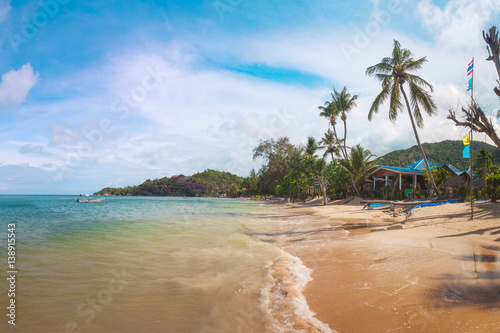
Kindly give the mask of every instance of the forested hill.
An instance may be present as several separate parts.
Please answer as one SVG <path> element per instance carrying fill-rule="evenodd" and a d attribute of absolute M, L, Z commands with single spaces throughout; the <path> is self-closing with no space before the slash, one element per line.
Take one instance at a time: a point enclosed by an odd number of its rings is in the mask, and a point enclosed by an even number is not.
<path fill-rule="evenodd" d="M 450 164 L 461 170 L 467 169 L 469 164 L 469 160 L 462 157 L 462 153 L 464 146 L 462 141 L 454 141 L 449 140 L 436 143 L 427 143 L 421 144 L 424 150 L 428 159 L 436 164 Z M 380 165 L 400 167 L 404 167 L 421 158 L 421 153 L 416 145 L 408 149 L 394 151 L 378 158 L 377 157 L 376 163 Z M 489 152 L 493 155 L 493 161 L 496 165 L 500 164 L 500 150 L 493 146 L 482 142 L 473 141 L 473 157 L 475 159 L 480 150 L 485 150 Z"/>
<path fill-rule="evenodd" d="M 197 196 L 201 195 L 206 196 L 218 196 L 222 195 L 231 196 L 235 196 L 239 194 L 243 182 L 243 178 L 227 172 L 208 169 L 201 173 L 197 173 L 189 177 L 182 175 L 173 176 L 170 178 L 166 177 L 152 180 L 148 179 L 138 186 L 130 186 L 123 188 L 114 188 L 106 187 L 99 191 L 94 193 L 94 195 L 121 195 L 144 196 Z"/>

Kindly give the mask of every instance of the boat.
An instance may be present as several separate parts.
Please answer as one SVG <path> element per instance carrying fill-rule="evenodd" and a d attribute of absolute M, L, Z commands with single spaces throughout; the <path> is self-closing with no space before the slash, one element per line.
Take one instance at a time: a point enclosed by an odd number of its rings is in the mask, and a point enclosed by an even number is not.
<path fill-rule="evenodd" d="M 74 199 L 75 201 L 80 202 L 101 202 L 105 200 L 105 199 L 101 198 L 103 199 L 97 199 L 81 198 L 83 199 L 77 198 L 79 199 Z"/>

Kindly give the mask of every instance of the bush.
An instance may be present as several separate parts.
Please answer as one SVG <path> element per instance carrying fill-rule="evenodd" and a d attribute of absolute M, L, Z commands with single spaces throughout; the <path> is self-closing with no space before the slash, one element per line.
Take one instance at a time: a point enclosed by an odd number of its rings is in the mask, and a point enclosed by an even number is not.
<path fill-rule="evenodd" d="M 492 201 L 496 201 L 496 200 L 500 199 L 500 174 L 496 174 L 492 173 L 487 176 L 486 179 L 488 185 L 487 190 L 487 192 Z"/>
<path fill-rule="evenodd" d="M 460 185 L 457 190 L 457 193 L 460 199 L 464 201 L 469 200 L 470 194 L 470 190 L 469 186 L 465 185 Z"/>
<path fill-rule="evenodd" d="M 404 196 L 404 195 L 403 191 L 398 190 L 394 190 L 390 195 L 390 199 L 393 200 L 403 200 Z"/>
<path fill-rule="evenodd" d="M 477 197 L 475 197 L 479 200 L 483 200 L 487 199 L 487 189 L 482 189 L 477 191 Z"/>
<path fill-rule="evenodd" d="M 383 199 L 385 200 L 387 199 L 389 194 L 391 191 L 391 187 L 389 186 L 384 186 L 375 192 L 375 198 L 379 199 Z"/>

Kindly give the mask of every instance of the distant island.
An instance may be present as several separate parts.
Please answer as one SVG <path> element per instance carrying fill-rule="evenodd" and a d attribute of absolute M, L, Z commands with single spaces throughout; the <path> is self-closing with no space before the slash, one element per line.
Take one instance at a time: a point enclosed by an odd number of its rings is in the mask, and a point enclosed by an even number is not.
<path fill-rule="evenodd" d="M 106 187 L 99 191 L 94 193 L 94 195 L 112 196 L 180 196 L 199 197 L 203 196 L 216 197 L 222 196 L 225 197 L 233 197 L 242 196 L 244 189 L 241 187 L 245 178 L 226 172 L 208 169 L 203 172 L 190 176 L 186 176 L 182 174 L 153 180 L 148 179 L 138 186 L 130 186 L 123 188 L 114 188 Z"/>

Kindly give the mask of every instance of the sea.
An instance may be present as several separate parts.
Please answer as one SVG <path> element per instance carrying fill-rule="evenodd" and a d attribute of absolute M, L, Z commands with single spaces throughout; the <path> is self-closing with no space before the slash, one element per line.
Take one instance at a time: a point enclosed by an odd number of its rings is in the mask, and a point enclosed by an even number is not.
<path fill-rule="evenodd" d="M 0 285 L 0 332 L 45 332 L 49 333 L 114 332 L 331 332 L 328 326 L 314 319 L 301 292 L 311 277 L 311 272 L 301 261 L 269 243 L 253 238 L 252 221 L 270 220 L 272 213 L 267 205 L 254 201 L 237 199 L 164 197 L 106 197 L 103 202 L 76 202 L 74 196 L 52 195 L 1 195 L 0 200 L 0 270 L 4 273 Z"/>

